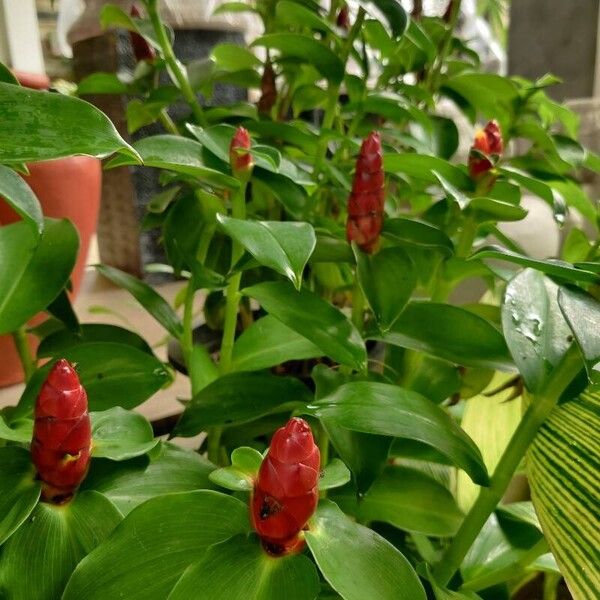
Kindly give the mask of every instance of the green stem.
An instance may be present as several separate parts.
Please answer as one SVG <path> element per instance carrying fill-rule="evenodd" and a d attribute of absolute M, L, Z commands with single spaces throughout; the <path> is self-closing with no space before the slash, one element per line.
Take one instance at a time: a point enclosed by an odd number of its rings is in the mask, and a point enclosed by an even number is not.
<path fill-rule="evenodd" d="M 159 119 L 165 130 L 169 133 L 175 135 L 181 135 L 175 123 L 170 116 L 166 110 L 167 109 L 162 109 L 159 114 Z"/>
<path fill-rule="evenodd" d="M 464 221 L 463 226 L 456 248 L 455 253 L 457 257 L 466 258 L 470 253 L 477 233 L 478 227 L 477 223 L 473 218 L 468 216 Z"/>
<path fill-rule="evenodd" d="M 353 323 L 360 333 L 362 334 L 364 323 L 364 318 L 365 300 L 364 295 L 357 280 L 356 279 L 352 294 L 352 307 L 351 318 Z"/>
<path fill-rule="evenodd" d="M 207 433 L 207 454 L 208 458 L 213 464 L 217 465 L 221 464 L 221 455 L 220 448 L 221 450 L 220 442 L 223 429 L 222 427 L 212 427 Z"/>
<path fill-rule="evenodd" d="M 197 97 L 190 83 L 185 69 L 175 56 L 167 31 L 159 15 L 157 0 L 148 0 L 147 5 L 148 15 L 153 26 L 157 40 L 161 48 L 161 52 L 166 64 L 170 77 L 180 90 L 185 100 L 190 107 L 197 123 L 202 126 L 206 126 L 206 119 Z"/>
<path fill-rule="evenodd" d="M 24 326 L 11 333 L 17 350 L 23 370 L 25 378 L 25 382 L 27 383 L 35 371 L 36 367 L 35 361 L 31 354 L 26 332 Z"/>
<path fill-rule="evenodd" d="M 581 368 L 582 364 L 578 347 L 572 345 L 539 392 L 533 396 L 530 404 L 504 452 L 490 481 L 489 487 L 482 488 L 476 501 L 440 561 L 433 569 L 435 580 L 445 587 L 461 564 L 465 556 L 490 515 L 501 500 L 515 472 L 539 429 L 556 405 L 561 395 Z"/>

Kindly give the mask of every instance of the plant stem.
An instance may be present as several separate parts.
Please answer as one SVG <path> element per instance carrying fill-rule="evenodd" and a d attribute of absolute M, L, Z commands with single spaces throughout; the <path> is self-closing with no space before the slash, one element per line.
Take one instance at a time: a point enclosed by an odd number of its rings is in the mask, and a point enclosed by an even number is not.
<path fill-rule="evenodd" d="M 456 248 L 455 253 L 457 257 L 465 258 L 469 255 L 476 236 L 478 227 L 476 222 L 472 217 L 468 216 L 464 221 L 463 226 Z"/>
<path fill-rule="evenodd" d="M 20 360 L 23 370 L 25 379 L 25 383 L 27 383 L 36 369 L 35 359 L 31 355 L 26 332 L 24 327 L 21 327 L 13 332 L 12 335 Z"/>
<path fill-rule="evenodd" d="M 365 300 L 364 295 L 357 280 L 357 276 L 355 274 L 355 282 L 352 294 L 352 305 L 351 320 L 360 333 L 362 334 L 364 323 L 364 316 Z"/>
<path fill-rule="evenodd" d="M 166 110 L 167 109 L 162 109 L 159 114 L 159 119 L 161 123 L 167 132 L 174 135 L 181 135 L 175 123 L 170 116 Z"/>
<path fill-rule="evenodd" d="M 461 564 L 465 556 L 485 523 L 502 498 L 516 470 L 539 429 L 556 405 L 561 395 L 583 366 L 578 348 L 573 344 L 538 393 L 533 396 L 530 404 L 502 456 L 490 481 L 490 486 L 481 489 L 477 499 L 440 561 L 433 569 L 435 580 L 445 587 Z"/>
<path fill-rule="evenodd" d="M 190 107 L 197 123 L 202 126 L 206 126 L 206 119 L 197 97 L 190 84 L 185 68 L 178 60 L 175 55 L 165 27 L 159 15 L 157 0 L 149 0 L 146 5 L 149 17 L 154 29 L 157 40 L 161 48 L 161 52 L 166 64 L 170 77 L 180 90 L 185 100 Z"/>

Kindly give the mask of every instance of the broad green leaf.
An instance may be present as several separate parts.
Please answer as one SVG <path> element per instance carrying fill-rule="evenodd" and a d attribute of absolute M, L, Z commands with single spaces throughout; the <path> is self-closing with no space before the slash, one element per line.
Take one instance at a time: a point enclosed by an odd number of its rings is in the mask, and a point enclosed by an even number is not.
<path fill-rule="evenodd" d="M 466 172 L 466 171 L 438 157 L 423 155 L 413 153 L 393 154 L 389 153 L 384 156 L 384 168 L 386 172 L 395 173 L 401 173 L 415 179 L 431 184 L 437 184 L 438 180 L 435 173 L 442 175 L 445 179 L 460 190 L 470 190 L 473 184 Z"/>
<path fill-rule="evenodd" d="M 21 176 L 18 175 L 15 171 L 8 167 L 0 165 L 0 202 L 5 201 L 28 223 L 32 226 L 37 233 L 41 235 L 44 228 L 44 220 L 40 204 L 33 192 Z"/>
<path fill-rule="evenodd" d="M 158 439 L 154 439 L 152 428 L 149 422 L 140 414 L 128 411 L 118 407 L 101 412 L 94 412 L 90 413 L 92 423 L 93 457 L 106 458 L 113 460 L 126 460 L 146 453 L 158 444 Z"/>
<path fill-rule="evenodd" d="M 436 537 L 452 536 L 456 533 L 464 517 L 449 489 L 429 476 L 415 469 L 401 466 L 388 466 L 359 501 L 355 497 L 339 499 L 342 508 L 346 508 L 345 501 L 349 501 L 348 512 L 357 516 L 358 520 L 363 523 L 375 521 L 386 522 L 400 529 Z M 333 497 L 338 500 L 339 495 Z"/>
<path fill-rule="evenodd" d="M 179 577 L 189 565 L 201 558 L 209 547 L 234 535 L 245 532 L 248 526 L 247 506 L 233 497 L 207 490 L 170 494 L 152 499 L 132 511 L 118 527 L 110 538 L 101 544 L 78 565 L 68 583 L 63 596 L 63 600 L 104 600 L 121 596 L 133 600 L 166 598 Z"/>
<path fill-rule="evenodd" d="M 303 187 L 299 185 L 286 176 L 263 169 L 255 167 L 253 174 L 253 184 L 259 189 L 263 189 L 274 196 L 281 204 L 289 214 L 298 219 L 303 219 L 306 208 L 307 200 L 307 194 Z"/>
<path fill-rule="evenodd" d="M 17 442 L 27 444 L 32 440 L 33 430 L 33 420 L 26 418 L 11 420 L 10 425 L 7 421 L 5 416 L 1 410 L 0 412 L 0 440 L 14 441 Z M 10 413 L 11 407 L 7 407 L 6 411 Z"/>
<path fill-rule="evenodd" d="M 129 31 L 138 33 L 142 36 L 158 51 L 162 50 L 160 42 L 156 38 L 154 28 L 149 19 L 133 18 L 118 5 L 108 3 L 101 8 L 100 15 L 100 24 L 103 29 L 107 29 L 112 26 L 123 28 Z M 167 33 L 172 44 L 173 42 L 173 31 L 167 26 Z"/>
<path fill-rule="evenodd" d="M 240 372 L 223 376 L 202 389 L 186 406 L 183 414 L 175 427 L 173 435 L 187 437 L 194 436 L 209 427 L 219 425 L 230 425 L 252 420 L 277 411 L 290 410 L 304 405 L 311 400 L 308 388 L 297 379 L 290 377 L 281 377 L 262 372 Z"/>
<path fill-rule="evenodd" d="M 466 366 L 500 368 L 505 369 L 510 367 L 511 363 L 504 340 L 500 332 L 487 320 L 462 308 L 446 304 L 420 301 L 412 301 L 406 308 L 390 330 L 382 336 L 374 335 L 370 337 L 395 345 L 424 352 Z"/>
<path fill-rule="evenodd" d="M 168 597 L 168 600 L 187 600 L 198 596 L 200 590 L 201 596 L 213 600 L 278 600 L 282 598 L 289 600 L 313 600 L 320 591 L 320 582 L 316 568 L 306 555 L 296 554 L 275 558 L 268 555 L 262 548 L 255 536 L 249 539 L 245 536 L 239 535 L 221 543 L 211 546 L 202 559 L 187 568 Z"/>
<path fill-rule="evenodd" d="M 0 63 L 0 82 L 2 82 L 19 86 L 20 84 L 16 77 L 8 67 L 2 63 Z"/>
<path fill-rule="evenodd" d="M 177 492 L 185 492 L 213 487 L 209 480 L 209 475 L 214 469 L 213 465 L 197 453 L 167 443 L 161 442 L 146 455 L 120 462 L 103 459 L 93 459 L 89 473 L 82 485 L 82 489 L 90 489 L 99 491 L 111 500 L 123 514 L 127 514 L 137 506 L 154 497 Z"/>
<path fill-rule="evenodd" d="M 479 260 L 487 258 L 495 259 L 514 263 L 526 267 L 530 267 L 548 275 L 572 282 L 597 283 L 600 279 L 599 275 L 590 271 L 578 268 L 568 263 L 554 259 L 548 259 L 544 260 L 531 258 L 498 246 L 485 246 L 472 254 L 469 260 Z"/>
<path fill-rule="evenodd" d="M 502 323 L 506 341 L 515 362 L 529 390 L 535 392 L 539 390 L 553 369 L 560 361 L 571 344 L 572 336 L 571 331 L 562 314 L 557 301 L 558 286 L 538 271 L 526 269 L 512 279 L 506 289 L 502 309 Z"/>
<path fill-rule="evenodd" d="M 257 58 L 254 54 L 244 47 L 237 44 L 222 43 L 213 48 L 211 55 L 217 66 L 222 69 L 229 71 L 235 71 L 245 69 L 253 69 L 262 65 L 261 60 Z"/>
<path fill-rule="evenodd" d="M 118 511 L 110 501 L 97 492 L 82 492 L 66 505 L 58 506 L 42 502 L 38 503 L 31 515 L 0 550 L 0 587 L 6 596 L 17 600 L 55 600 L 59 598 L 70 575 L 79 561 L 109 536 L 122 518 Z"/>
<path fill-rule="evenodd" d="M 259 302 L 267 312 L 301 335 L 309 339 L 333 360 L 360 370 L 366 362 L 366 349 L 359 333 L 350 321 L 337 309 L 307 289 L 295 290 L 292 285 L 286 282 L 265 282 L 243 289 L 243 293 Z"/>
<path fill-rule="evenodd" d="M 409 23 L 409 19 L 407 14 L 399 0 L 360 0 L 360 4 L 364 6 L 370 13 L 373 12 L 376 19 L 380 20 L 381 14 L 387 23 L 394 37 L 399 39 L 405 32 Z"/>
<path fill-rule="evenodd" d="M 567 262 L 574 263 L 586 260 L 590 252 L 591 244 L 585 232 L 580 229 L 574 228 L 570 230 L 565 239 L 561 251 L 561 258 Z"/>
<path fill-rule="evenodd" d="M 76 334 L 81 334 L 81 327 L 78 319 L 68 294 L 66 286 L 59 294 L 46 308 L 46 312 L 62 323 L 67 329 L 67 330 Z"/>
<path fill-rule="evenodd" d="M 4 543 L 22 524 L 28 517 L 38 502 L 40 494 L 40 484 L 35 478 L 35 469 L 32 464 L 30 454 L 27 450 L 14 446 L 0 448 L 0 545 Z"/>
<path fill-rule="evenodd" d="M 18 163 L 52 159 L 75 155 L 86 155 L 102 157 L 118 152 L 129 157 L 134 164 L 138 162 L 138 155 L 120 136 L 109 118 L 91 104 L 70 96 L 33 90 L 0 82 L 0 113 L 3 119 L 3 126 L 0 135 L 0 163 Z"/>
<path fill-rule="evenodd" d="M 376 598 L 380 600 L 398 600 L 400 592 L 404 598 L 415 600 L 425 600 L 426 596 L 419 578 L 406 558 L 391 544 L 372 530 L 351 520 L 332 502 L 322 500 L 315 516 L 310 520 L 310 527 L 305 536 L 310 550 L 325 579 L 346 600 L 364 600 L 368 598 Z"/>
<path fill-rule="evenodd" d="M 41 237 L 28 223 L 22 222 L 0 227 L 0 313 L 0 333 L 10 332 L 17 329 L 37 313 L 45 308 L 56 298 L 67 283 L 75 262 L 78 248 L 78 237 L 76 229 L 70 221 L 47 219 Z"/>
<path fill-rule="evenodd" d="M 324 44 L 311 37 L 294 33 L 271 33 L 257 38 L 251 46 L 259 46 L 279 51 L 282 58 L 290 57 L 305 61 L 313 66 L 326 78 L 334 84 L 340 84 L 344 76 L 344 66 L 340 58 Z"/>
<path fill-rule="evenodd" d="M 344 485 L 350 481 L 351 475 L 346 465 L 339 458 L 334 458 L 333 460 L 323 467 L 318 485 L 320 490 L 325 490 L 339 487 Z"/>
<path fill-rule="evenodd" d="M 462 210 L 466 207 L 469 201 L 468 197 L 462 192 L 458 189 L 449 181 L 444 178 L 439 172 L 433 171 L 433 174 L 438 181 L 444 191 L 450 199 L 457 203 L 458 207 Z"/>
<path fill-rule="evenodd" d="M 533 502 L 547 540 L 563 575 L 574 598 L 580 599 L 595 598 L 600 588 L 600 492 L 597 473 L 600 462 L 600 449 L 598 443 L 598 431 L 600 420 L 600 400 L 597 394 L 585 394 L 579 398 L 556 407 L 536 436 L 528 454 L 527 467 Z"/>
<path fill-rule="evenodd" d="M 414 264 L 406 252 L 401 247 L 385 248 L 373 255 L 368 255 L 355 247 L 358 280 L 361 288 L 372 310 L 378 325 L 382 331 L 387 331 L 402 313 L 417 283 L 417 278 Z"/>
<path fill-rule="evenodd" d="M 503 167 L 498 169 L 504 176 L 520 185 L 547 202 L 550 206 L 554 206 L 554 197 L 551 189 L 547 184 L 540 180 L 533 177 L 525 172 L 513 167 Z"/>
<path fill-rule="evenodd" d="M 235 448 L 231 455 L 231 465 L 227 467 L 217 469 L 211 472 L 209 476 L 210 481 L 222 487 L 236 491 L 249 491 L 253 489 L 254 481 L 262 462 L 263 457 L 255 448 L 246 447 Z"/>
<path fill-rule="evenodd" d="M 296 2 L 288 0 L 282 0 L 276 4 L 275 17 L 282 25 L 286 25 L 295 28 L 300 28 L 305 27 L 317 31 L 328 33 L 334 33 L 332 26 L 328 21 L 320 16 L 317 10 L 312 10 Z"/>
<path fill-rule="evenodd" d="M 168 303 L 152 288 L 147 284 L 136 278 L 113 267 L 105 265 L 97 265 L 96 268 L 100 273 L 109 279 L 116 285 L 128 291 L 170 334 L 177 338 L 183 334 L 183 328 L 178 316 Z"/>
<path fill-rule="evenodd" d="M 558 292 L 558 303 L 565 318 L 575 337 L 585 361 L 588 377 L 592 384 L 600 384 L 600 332 L 598 326 L 600 322 L 600 304 L 597 299 L 577 288 L 567 288 L 561 287 Z"/>
<path fill-rule="evenodd" d="M 444 410 L 419 394 L 393 385 L 375 382 L 350 382 L 341 386 L 331 394 L 313 403 L 310 408 L 318 418 L 324 419 L 351 430 L 366 433 L 404 438 L 416 440 L 433 447 L 449 458 L 453 463 L 466 471 L 475 482 L 483 485 L 487 485 L 487 472 L 478 448 L 469 437 Z"/>
<path fill-rule="evenodd" d="M 235 189 L 239 187 L 239 182 L 231 176 L 206 166 L 201 159 L 202 145 L 195 140 L 173 135 L 158 135 L 144 138 L 136 143 L 134 147 L 146 166 L 165 169 L 194 177 L 203 182 L 221 188 Z M 117 156 L 108 163 L 107 167 L 112 168 L 127 165 L 134 164 L 133 160 L 127 156 Z"/>
<path fill-rule="evenodd" d="M 234 371 L 255 371 L 279 365 L 290 360 L 299 360 L 318 357 L 324 353 L 309 340 L 288 327 L 271 315 L 267 315 L 256 321 L 249 327 L 236 339 L 233 349 L 232 363 Z"/>
<path fill-rule="evenodd" d="M 79 83 L 77 87 L 77 96 L 92 94 L 126 94 L 128 91 L 128 86 L 121 81 L 115 73 L 101 72 L 96 72 L 83 78 Z"/>
<path fill-rule="evenodd" d="M 496 221 L 518 221 L 523 219 L 527 215 L 528 211 L 520 206 L 504 201 L 496 199 L 483 197 L 477 197 L 469 201 L 468 206 L 468 211 L 473 213 L 477 222 Z"/>
<path fill-rule="evenodd" d="M 443 231 L 428 223 L 414 219 L 403 217 L 388 219 L 384 222 L 383 234 L 389 239 L 394 242 L 424 248 L 428 250 L 435 250 L 446 255 L 451 255 L 454 251 L 454 247 L 452 241 Z"/>
<path fill-rule="evenodd" d="M 268 221 L 257 221 L 236 219 L 221 215 L 217 215 L 217 219 L 224 231 L 247 250 L 259 263 L 276 271 L 288 278 L 299 290 L 302 283 L 302 275 L 305 266 L 316 245 L 316 237 L 313 227 L 308 223 Z"/>

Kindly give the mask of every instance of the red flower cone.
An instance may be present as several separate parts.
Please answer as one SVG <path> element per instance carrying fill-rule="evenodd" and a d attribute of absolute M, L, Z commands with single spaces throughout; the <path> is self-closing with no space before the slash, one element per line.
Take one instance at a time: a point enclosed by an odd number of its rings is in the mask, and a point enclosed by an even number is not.
<path fill-rule="evenodd" d="M 133 52 L 137 62 L 145 60 L 151 63 L 156 57 L 156 51 L 146 40 L 143 36 L 134 31 L 130 31 L 130 40 Z M 133 17 L 140 17 L 141 15 L 139 10 L 135 4 L 132 4 L 130 11 L 130 15 Z"/>
<path fill-rule="evenodd" d="M 349 10 L 347 5 L 344 5 L 339 11 L 336 20 L 336 25 L 342 29 L 346 30 L 346 31 L 350 29 L 350 25 Z"/>
<path fill-rule="evenodd" d="M 357 162 L 352 189 L 348 202 L 348 215 L 346 227 L 346 232 L 348 243 L 354 241 L 364 252 L 371 253 L 377 248 L 384 218 L 384 175 L 382 165 L 382 152 L 380 136 L 377 132 L 373 132 L 363 141 Z"/>
<path fill-rule="evenodd" d="M 318 502 L 318 483 L 320 475 L 320 452 L 314 441 L 310 427 L 302 418 L 292 418 L 285 426 L 277 430 L 272 439 L 268 453 L 261 465 L 255 484 L 251 504 L 251 515 L 253 526 L 259 535 L 267 551 L 276 555 L 287 554 L 300 551 L 304 543 L 300 533 L 315 510 Z"/>
<path fill-rule="evenodd" d="M 247 130 L 243 127 L 238 127 L 232 138 L 229 151 L 230 159 L 230 163 L 233 173 L 237 176 L 248 176 L 252 170 L 254 163 L 251 155 L 249 151 L 251 147 L 251 139 Z"/>
<path fill-rule="evenodd" d="M 37 397 L 34 414 L 35 420 L 31 449 L 32 459 L 42 484 L 42 499 L 48 502 L 61 503 L 70 499 L 86 475 L 90 459 L 92 442 L 91 437 L 91 426 L 88 410 L 87 395 L 73 367 L 65 359 L 61 359 L 52 368 Z"/>
<path fill-rule="evenodd" d="M 494 167 L 498 159 L 503 152 L 503 142 L 501 132 L 498 123 L 494 120 L 488 122 L 485 128 L 476 132 L 474 140 L 469 157 L 468 161 L 470 177 L 476 181 L 480 180 L 486 176 Z"/>

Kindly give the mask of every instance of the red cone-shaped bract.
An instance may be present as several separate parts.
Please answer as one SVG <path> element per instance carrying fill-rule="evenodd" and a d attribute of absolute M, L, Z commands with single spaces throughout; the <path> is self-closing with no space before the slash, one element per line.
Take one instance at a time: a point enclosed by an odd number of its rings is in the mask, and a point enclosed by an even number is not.
<path fill-rule="evenodd" d="M 363 142 L 357 162 L 352 189 L 348 202 L 348 215 L 346 227 L 346 232 L 348 243 L 354 241 L 363 251 L 371 253 L 376 249 L 383 224 L 384 212 L 384 175 L 382 165 L 382 152 L 380 136 L 377 132 L 372 132 Z"/>
<path fill-rule="evenodd" d="M 130 31 L 130 40 L 133 52 L 137 62 L 145 60 L 150 62 L 154 60 L 156 56 L 156 52 L 153 47 L 149 44 L 143 36 L 134 31 Z M 140 12 L 135 4 L 132 4 L 130 11 L 130 15 L 133 17 L 141 17 Z"/>
<path fill-rule="evenodd" d="M 267 61 L 265 65 L 261 79 L 261 95 L 257 105 L 258 111 L 261 113 L 269 113 L 277 100 L 277 93 L 275 72 L 270 61 Z"/>
<path fill-rule="evenodd" d="M 91 426 L 88 410 L 87 395 L 73 367 L 65 359 L 61 359 L 52 368 L 37 397 L 34 414 L 35 420 L 31 449 L 32 459 L 42 484 L 42 497 L 45 501 L 59 503 L 66 501 L 71 497 L 86 475 L 89 464 L 91 451 Z"/>
<path fill-rule="evenodd" d="M 254 528 L 260 536 L 264 546 L 271 553 L 277 555 L 300 551 L 303 546 L 303 540 L 299 535 L 316 508 L 318 501 L 318 483 L 320 475 L 320 452 L 314 441 L 310 427 L 303 419 L 294 418 L 274 434 L 268 453 L 262 463 L 255 484 L 251 506 L 251 515 Z"/>
<path fill-rule="evenodd" d="M 495 163 L 503 151 L 503 142 L 501 132 L 498 123 L 493 120 L 488 122 L 485 128 L 476 132 L 474 140 L 469 157 L 469 172 L 471 177 L 475 180 L 479 180 L 489 171 L 494 167 Z"/>
<path fill-rule="evenodd" d="M 239 175 L 249 173 L 253 167 L 253 160 L 249 151 L 251 147 L 251 139 L 247 130 L 243 127 L 238 127 L 232 138 L 229 151 L 230 157 L 230 163 L 233 173 Z"/>
<path fill-rule="evenodd" d="M 338 27 L 345 30 L 349 30 L 350 28 L 349 10 L 347 5 L 344 5 L 339 11 L 336 19 L 336 23 Z"/>

